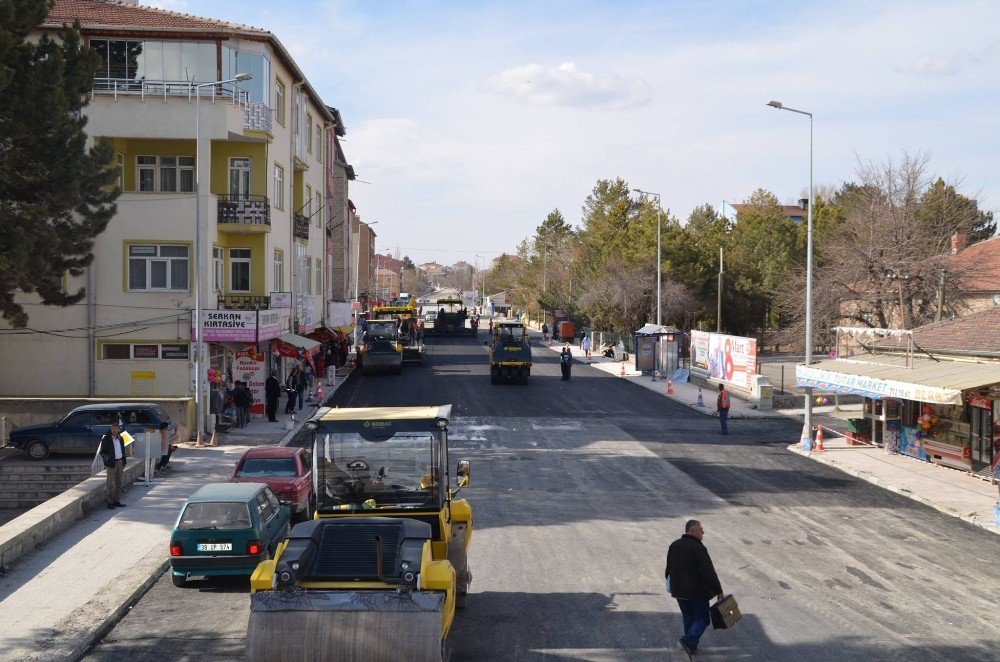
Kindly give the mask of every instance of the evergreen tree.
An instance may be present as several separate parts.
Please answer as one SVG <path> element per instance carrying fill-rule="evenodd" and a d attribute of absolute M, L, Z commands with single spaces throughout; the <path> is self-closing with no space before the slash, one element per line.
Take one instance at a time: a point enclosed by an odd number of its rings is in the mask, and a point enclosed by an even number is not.
<path fill-rule="evenodd" d="M 91 262 L 94 238 L 104 230 L 116 210 L 118 172 L 111 168 L 113 152 L 101 143 L 87 148 L 86 119 L 82 112 L 89 99 L 97 57 L 82 46 L 78 24 L 60 30 L 57 40 L 44 36 L 34 44 L 26 38 L 44 20 L 48 4 L 43 0 L 0 0 L 0 315 L 16 327 L 26 327 L 29 316 L 14 298 L 19 292 L 36 292 L 44 305 L 67 306 L 78 302 L 86 295 L 82 288 L 70 294 L 63 287 L 63 275 L 79 276 Z"/>

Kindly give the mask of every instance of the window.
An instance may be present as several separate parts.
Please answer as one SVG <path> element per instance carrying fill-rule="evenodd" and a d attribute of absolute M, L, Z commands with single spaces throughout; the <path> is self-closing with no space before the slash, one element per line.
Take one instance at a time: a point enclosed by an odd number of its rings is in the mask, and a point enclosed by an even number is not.
<path fill-rule="evenodd" d="M 311 115 L 307 114 L 306 117 L 306 143 L 307 149 L 311 154 L 313 151 L 313 119 Z"/>
<path fill-rule="evenodd" d="M 312 269 L 312 257 L 306 257 L 303 277 L 305 282 L 305 294 L 313 294 L 312 281 L 311 277 Z"/>
<path fill-rule="evenodd" d="M 185 245 L 134 245 L 128 245 L 128 291 L 157 290 L 189 290 L 189 247 Z"/>
<path fill-rule="evenodd" d="M 278 79 L 275 80 L 275 93 L 274 104 L 275 118 L 280 124 L 285 125 L 285 96 L 286 98 L 285 85 Z"/>
<path fill-rule="evenodd" d="M 213 287 L 215 291 L 222 292 L 224 288 L 224 252 L 222 247 L 213 247 Z"/>
<path fill-rule="evenodd" d="M 132 350 L 133 358 L 138 359 L 159 359 L 159 345 L 155 344 L 132 344 Z"/>
<path fill-rule="evenodd" d="M 284 291 L 284 282 L 283 278 L 284 268 L 284 255 L 283 251 L 275 249 L 274 253 L 273 262 L 273 291 Z"/>
<path fill-rule="evenodd" d="M 283 199 L 284 189 L 283 185 L 284 181 L 284 171 L 282 167 L 276 164 L 274 167 L 274 187 L 273 200 L 274 206 L 278 209 L 283 209 Z"/>
<path fill-rule="evenodd" d="M 91 411 L 85 411 L 83 412 L 78 412 L 70 415 L 59 424 L 63 427 L 85 427 L 90 425 L 91 419 Z"/>
<path fill-rule="evenodd" d="M 322 204 L 322 198 L 321 193 L 317 192 L 315 194 L 315 206 L 316 228 L 322 228 L 325 215 L 325 210 Z"/>
<path fill-rule="evenodd" d="M 137 189 L 141 192 L 194 192 L 195 156 L 159 156 L 143 155 L 137 157 Z"/>
<path fill-rule="evenodd" d="M 234 248 L 229 250 L 230 266 L 230 291 L 237 292 L 247 292 L 251 291 L 251 257 L 252 253 L 251 249 L 241 248 Z"/>
<path fill-rule="evenodd" d="M 315 282 L 314 286 L 315 294 L 320 295 L 323 293 L 322 282 L 322 260 L 318 258 L 314 262 L 314 278 Z"/>
<path fill-rule="evenodd" d="M 131 346 L 128 344 L 104 344 L 102 347 L 102 359 L 131 359 Z"/>
<path fill-rule="evenodd" d="M 252 75 L 251 79 L 230 84 L 224 86 L 228 94 L 234 94 L 238 92 L 239 96 L 252 102 L 265 103 L 267 99 L 267 87 L 270 80 L 270 62 L 263 54 L 250 51 L 239 51 L 227 46 L 222 46 L 222 80 L 228 80 L 242 73 L 248 73 Z"/>
<path fill-rule="evenodd" d="M 251 159 L 244 157 L 234 157 L 230 158 L 229 173 L 229 194 L 231 197 L 244 199 L 250 195 L 251 187 Z"/>

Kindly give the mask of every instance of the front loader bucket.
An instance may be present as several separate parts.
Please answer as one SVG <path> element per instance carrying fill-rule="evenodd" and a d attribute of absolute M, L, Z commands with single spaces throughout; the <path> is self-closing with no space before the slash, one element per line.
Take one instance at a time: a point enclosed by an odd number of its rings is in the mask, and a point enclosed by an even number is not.
<path fill-rule="evenodd" d="M 442 619 L 446 595 L 440 592 L 379 590 L 351 591 L 289 589 L 285 591 L 265 591 L 251 594 L 251 608 L 246 643 L 246 659 L 251 662 L 311 662 L 315 660 L 350 660 L 356 662 L 394 662 L 401 660 L 420 662 L 442 662 L 445 658 L 442 637 Z"/>

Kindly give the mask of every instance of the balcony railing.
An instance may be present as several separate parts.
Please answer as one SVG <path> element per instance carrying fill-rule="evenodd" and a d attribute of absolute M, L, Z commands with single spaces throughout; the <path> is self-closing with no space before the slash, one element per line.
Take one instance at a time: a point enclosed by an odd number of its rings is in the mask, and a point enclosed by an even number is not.
<path fill-rule="evenodd" d="M 192 102 L 199 93 L 203 100 L 214 101 L 220 99 L 244 107 L 251 105 L 249 101 L 249 92 L 232 83 L 213 85 L 197 88 L 197 81 L 175 80 L 162 80 L 111 78 L 95 77 L 91 97 L 98 95 L 113 95 L 116 101 L 119 95 L 137 97 L 144 100 L 148 97 L 161 97 L 165 100 L 169 97 L 185 97 Z"/>
<path fill-rule="evenodd" d="M 271 223 L 270 216 L 270 204 L 267 196 L 251 195 L 220 195 L 218 201 L 218 223 L 224 223 L 250 225 L 261 225 L 270 227 Z"/>
<path fill-rule="evenodd" d="M 219 309 L 232 310 L 265 310 L 270 308 L 270 300 L 269 296 L 229 294 L 217 296 L 217 306 Z"/>
<path fill-rule="evenodd" d="M 264 103 L 252 102 L 245 107 L 245 117 L 244 128 L 248 130 L 272 133 L 273 122 L 272 124 L 273 113 L 272 109 Z"/>
<path fill-rule="evenodd" d="M 294 221 L 293 234 L 294 238 L 308 241 L 310 227 L 309 218 L 302 214 L 296 213 L 294 215 Z"/>

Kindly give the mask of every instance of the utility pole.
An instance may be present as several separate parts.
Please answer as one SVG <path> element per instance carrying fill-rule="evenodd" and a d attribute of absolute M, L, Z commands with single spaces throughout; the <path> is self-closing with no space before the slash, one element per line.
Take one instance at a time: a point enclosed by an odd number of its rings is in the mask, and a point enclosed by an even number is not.
<path fill-rule="evenodd" d="M 939 283 L 937 295 L 937 307 L 935 315 L 935 322 L 941 321 L 943 312 L 944 298 L 944 293 L 946 270 L 942 269 L 940 273 Z"/>
<path fill-rule="evenodd" d="M 723 260 L 723 247 L 719 246 L 719 266 L 717 292 L 717 333 L 721 333 L 722 327 L 721 323 L 722 317 L 722 300 L 723 278 L 724 269 Z"/>

